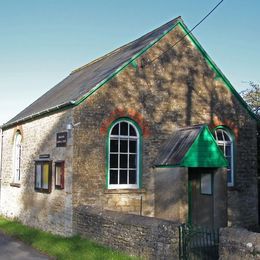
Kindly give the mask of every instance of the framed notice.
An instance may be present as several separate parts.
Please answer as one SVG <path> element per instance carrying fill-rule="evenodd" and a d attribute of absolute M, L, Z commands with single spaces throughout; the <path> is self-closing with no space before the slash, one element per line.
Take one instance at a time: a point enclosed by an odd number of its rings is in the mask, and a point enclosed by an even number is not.
<path fill-rule="evenodd" d="M 67 132 L 60 132 L 56 134 L 56 147 L 66 147 L 67 143 Z"/>
<path fill-rule="evenodd" d="M 212 182 L 212 174 L 207 173 L 205 174 L 201 174 L 201 194 L 208 195 L 212 195 L 213 191 Z"/>

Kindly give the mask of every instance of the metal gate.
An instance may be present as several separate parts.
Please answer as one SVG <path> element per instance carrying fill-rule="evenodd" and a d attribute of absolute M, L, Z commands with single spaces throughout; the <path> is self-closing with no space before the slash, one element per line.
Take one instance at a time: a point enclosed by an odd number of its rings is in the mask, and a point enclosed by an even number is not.
<path fill-rule="evenodd" d="M 197 259 L 202 260 L 211 260 L 218 259 L 219 232 L 220 231 L 201 227 L 195 226 L 187 224 L 182 224 L 179 228 L 179 253 L 180 259 L 189 260 Z"/>

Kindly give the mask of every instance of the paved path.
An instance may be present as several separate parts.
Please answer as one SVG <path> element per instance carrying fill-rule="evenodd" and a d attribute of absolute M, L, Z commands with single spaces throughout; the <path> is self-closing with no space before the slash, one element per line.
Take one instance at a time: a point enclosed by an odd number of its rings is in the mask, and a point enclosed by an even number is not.
<path fill-rule="evenodd" d="M 43 260 L 50 259 L 49 257 L 40 253 L 36 250 L 27 245 L 22 242 L 12 238 L 0 232 L 0 260 Z"/>

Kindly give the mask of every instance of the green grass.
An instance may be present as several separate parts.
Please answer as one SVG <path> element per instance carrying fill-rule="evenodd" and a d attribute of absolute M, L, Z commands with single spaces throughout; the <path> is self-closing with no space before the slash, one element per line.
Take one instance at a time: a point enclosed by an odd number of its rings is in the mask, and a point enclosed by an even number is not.
<path fill-rule="evenodd" d="M 67 238 L 58 235 L 54 235 L 40 230 L 23 225 L 17 221 L 11 221 L 4 218 L 0 216 L 0 230 L 9 235 L 18 239 L 48 255 L 54 257 L 58 259 L 74 259 L 81 260 L 95 259 L 93 260 L 109 259 L 114 260 L 121 259 L 125 260 L 130 259 L 137 259 L 116 251 L 97 244 L 91 241 L 82 238 L 78 236 L 75 236 Z"/>

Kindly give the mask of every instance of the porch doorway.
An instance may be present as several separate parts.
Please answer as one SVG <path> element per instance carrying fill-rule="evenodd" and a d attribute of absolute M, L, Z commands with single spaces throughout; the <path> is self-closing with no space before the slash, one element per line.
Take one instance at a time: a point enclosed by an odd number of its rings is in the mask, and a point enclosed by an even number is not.
<path fill-rule="evenodd" d="M 188 222 L 193 225 L 205 227 L 210 228 L 214 228 L 214 170 L 211 168 L 189 168 L 188 177 Z"/>

